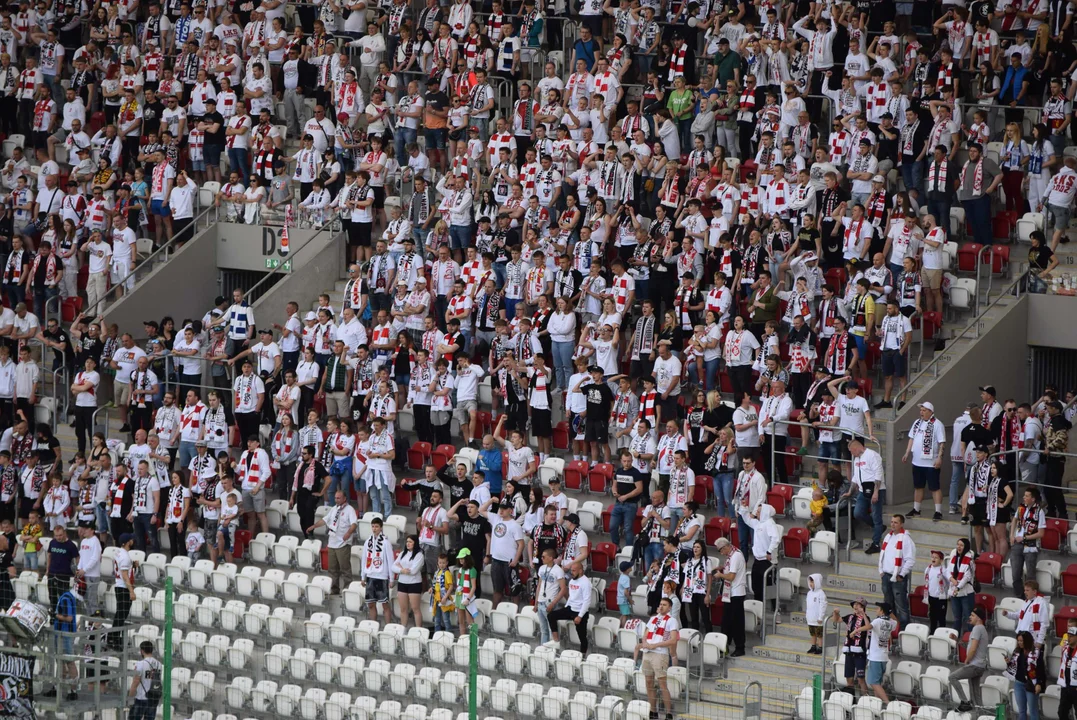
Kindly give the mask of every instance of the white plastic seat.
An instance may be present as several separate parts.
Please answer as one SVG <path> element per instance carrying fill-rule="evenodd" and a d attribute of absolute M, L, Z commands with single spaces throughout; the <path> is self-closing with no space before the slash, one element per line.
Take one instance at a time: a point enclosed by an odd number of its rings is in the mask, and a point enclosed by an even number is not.
<path fill-rule="evenodd" d="M 304 601 L 305 595 L 305 591 L 310 581 L 308 574 L 301 572 L 292 572 L 284 579 L 279 584 L 279 592 L 284 602 L 290 604 L 298 604 Z M 267 577 L 263 576 L 262 583 L 266 582 Z M 274 571 L 267 571 L 267 575 Z"/>
<path fill-rule="evenodd" d="M 213 592 L 218 595 L 227 595 L 231 593 L 236 583 L 237 566 L 231 563 L 223 563 L 211 572 L 210 578 Z M 252 568 L 260 573 L 258 568 Z M 238 594 L 238 588 L 236 590 Z"/>
<path fill-rule="evenodd" d="M 195 623 L 200 627 L 206 629 L 210 629 L 216 627 L 220 613 L 224 606 L 224 601 L 220 598 L 213 596 L 207 596 L 202 598 L 195 609 L 194 618 Z"/>
<path fill-rule="evenodd" d="M 499 638 L 487 638 L 483 642 L 478 651 L 478 662 L 481 669 L 493 672 L 499 669 L 505 649 L 503 640 Z"/>
<path fill-rule="evenodd" d="M 928 639 L 928 655 L 931 660 L 944 663 L 950 663 L 956 651 L 957 645 L 957 631 L 951 628 L 941 627 L 936 629 L 935 633 Z"/>
<path fill-rule="evenodd" d="M 625 711 L 625 720 L 646 720 L 650 715 L 651 707 L 647 701 L 637 700 L 632 700 L 627 705 Z"/>
<path fill-rule="evenodd" d="M 515 618 L 518 612 L 518 608 L 517 604 L 503 601 L 491 612 L 490 619 L 491 624 L 490 628 L 495 634 L 508 635 L 513 632 L 515 624 Z"/>
<path fill-rule="evenodd" d="M 250 606 L 243 618 L 245 631 L 248 635 L 257 637 L 262 635 L 267 620 L 270 614 L 269 606 L 261 603 L 257 603 Z"/>
<path fill-rule="evenodd" d="M 539 626 L 537 613 L 533 607 L 529 605 L 525 605 L 519 611 L 515 617 L 515 626 L 517 636 L 523 638 L 536 638 L 539 634 Z"/>
<path fill-rule="evenodd" d="M 397 623 L 387 623 L 377 634 L 377 639 L 379 651 L 382 655 L 393 656 L 397 653 L 399 643 L 401 639 L 405 634 L 405 630 L 404 626 Z"/>
<path fill-rule="evenodd" d="M 1036 579 L 1039 584 L 1040 592 L 1047 596 L 1051 595 L 1055 588 L 1059 586 L 1062 569 L 1061 563 L 1056 560 L 1044 559 L 1046 560 L 1039 560 L 1036 564 Z"/>
<path fill-rule="evenodd" d="M 995 609 L 995 627 L 998 632 L 1011 634 L 1016 631 L 1016 619 L 1012 619 L 1008 616 L 1008 612 L 1019 613 L 1024 604 L 1023 600 L 1013 597 L 1007 597 L 999 600 Z"/>
<path fill-rule="evenodd" d="M 235 709 L 243 709 L 250 700 L 253 687 L 254 686 L 253 679 L 247 676 L 236 676 L 229 685 L 225 687 L 225 702 L 228 707 Z"/>
<path fill-rule="evenodd" d="M 370 662 L 363 671 L 363 681 L 365 689 L 376 695 L 382 692 L 383 687 L 387 683 L 391 669 L 390 663 L 384 660 L 378 659 Z"/>
<path fill-rule="evenodd" d="M 981 689 L 982 697 L 982 701 L 986 707 L 993 707 L 1005 701 L 1009 696 L 1012 684 L 1012 682 L 1000 675 L 985 675 L 982 679 Z"/>
<path fill-rule="evenodd" d="M 191 680 L 188 687 L 188 693 L 192 702 L 197 703 L 204 703 L 212 701 L 215 695 L 215 674 L 210 671 L 198 671 Z"/>
<path fill-rule="evenodd" d="M 249 667 L 251 658 L 254 651 L 254 641 L 248 638 L 241 638 L 234 641 L 228 650 L 228 662 L 230 667 L 234 670 L 245 670 Z"/>
<path fill-rule="evenodd" d="M 313 666 L 317 656 L 315 650 L 308 648 L 300 648 L 295 650 L 289 660 L 289 673 L 291 678 L 297 681 L 303 681 L 310 677 L 313 671 Z"/>
<path fill-rule="evenodd" d="M 415 666 L 408 663 L 398 663 L 393 668 L 392 672 L 389 677 L 389 686 L 390 692 L 394 695 L 402 697 L 408 697 L 411 692 L 416 670 Z"/>
<path fill-rule="evenodd" d="M 230 638 L 225 635 L 214 635 L 208 639 L 203 649 L 203 655 L 206 665 L 213 668 L 226 666 L 230 645 Z"/>
<path fill-rule="evenodd" d="M 190 588 L 196 591 L 203 592 L 209 589 L 211 582 L 211 577 L 213 570 L 213 563 L 209 560 L 198 560 L 187 570 L 187 581 Z"/>
<path fill-rule="evenodd" d="M 1013 654 L 1016 648 L 1016 637 L 996 636 L 992 638 L 988 648 L 988 664 L 991 669 L 1003 672 L 1007 670 L 1009 661 Z"/>
<path fill-rule="evenodd" d="M 313 664 L 313 676 L 318 683 L 324 685 L 332 685 L 336 676 L 337 668 L 341 665 L 342 659 L 341 654 L 334 651 L 327 651 L 320 654 Z"/>
<path fill-rule="evenodd" d="M 327 692 L 321 688 L 314 687 L 308 688 L 299 701 L 299 716 L 304 720 L 320 720 L 324 713 L 324 708 Z"/>
<path fill-rule="evenodd" d="M 179 647 L 180 656 L 185 663 L 194 664 L 198 662 L 201 657 L 205 645 L 207 641 L 207 637 L 204 632 L 196 631 L 187 634 Z"/>
<path fill-rule="evenodd" d="M 294 536 L 283 536 L 272 545 L 273 559 L 275 565 L 283 567 L 292 567 L 294 561 L 295 553 L 299 545 L 299 539 Z"/>
<path fill-rule="evenodd" d="M 261 567 L 245 566 L 242 571 L 235 575 L 234 579 L 236 594 L 240 597 L 254 597 L 258 590 L 262 572 Z M 283 576 L 283 571 L 278 571 Z"/>
<path fill-rule="evenodd" d="M 909 661 L 899 661 L 891 676 L 891 681 L 894 693 L 904 697 L 911 697 L 916 696 L 918 692 L 920 675 L 922 674 L 922 667 L 919 662 Z"/>
<path fill-rule="evenodd" d="M 166 570 L 167 564 L 167 559 L 165 555 L 160 553 L 152 553 L 146 557 L 139 567 L 142 577 L 146 584 L 154 586 L 162 585 Z"/>
<path fill-rule="evenodd" d="M 315 612 L 304 623 L 305 635 L 308 644 L 315 645 L 321 644 L 330 625 L 331 617 L 328 613 L 322 612 Z"/>
<path fill-rule="evenodd" d="M 566 714 L 567 705 L 571 698 L 570 691 L 566 688 L 557 686 L 549 689 L 542 699 L 542 717 L 546 720 L 561 720 Z"/>
<path fill-rule="evenodd" d="M 351 637 L 355 627 L 355 619 L 349 616 L 343 615 L 333 619 L 332 623 L 327 629 L 329 644 L 335 647 L 344 648 L 350 645 Z"/>
<path fill-rule="evenodd" d="M 528 683 L 522 686 L 515 699 L 516 710 L 518 715 L 524 717 L 538 717 L 540 708 L 542 703 L 542 699 L 545 694 L 545 687 L 536 683 Z"/>
<path fill-rule="evenodd" d="M 186 555 L 178 555 L 170 560 L 165 568 L 167 576 L 172 578 L 175 586 L 182 586 L 186 584 L 186 578 L 191 566 L 191 559 Z"/>
<path fill-rule="evenodd" d="M 343 607 L 344 610 L 351 613 L 365 612 L 365 589 L 359 581 L 353 581 L 341 592 Z"/>
<path fill-rule="evenodd" d="M 276 644 L 267 652 L 263 656 L 263 665 L 265 672 L 274 677 L 282 677 L 288 667 L 292 652 L 291 646 L 286 644 Z"/>
<path fill-rule="evenodd" d="M 277 715 L 286 718 L 293 716 L 298 706 L 302 693 L 302 688 L 298 685 L 292 684 L 288 684 L 281 687 L 277 694 L 274 697 L 274 708 Z"/>
<path fill-rule="evenodd" d="M 538 475 L 539 481 L 543 486 L 548 487 L 551 480 L 555 478 L 563 478 L 565 462 L 562 458 L 549 457 L 538 466 Z"/>
<path fill-rule="evenodd" d="M 237 631 L 244 626 L 244 617 L 247 612 L 246 602 L 240 600 L 230 600 L 225 603 L 220 612 L 219 617 L 220 629 L 230 632 Z"/>
<path fill-rule="evenodd" d="M 442 703 L 451 704 L 457 704 L 463 701 L 465 697 L 466 677 L 462 672 L 453 670 L 443 674 L 438 685 L 438 691 L 439 697 Z"/>
<path fill-rule="evenodd" d="M 342 663 L 337 670 L 337 681 L 343 687 L 351 689 L 357 689 L 365 669 L 365 662 L 363 658 L 358 656 L 350 655 L 345 657 Z"/>
<path fill-rule="evenodd" d="M 928 666 L 920 678 L 920 690 L 923 697 L 927 700 L 942 701 L 948 696 L 949 688 L 949 668 L 938 666 Z"/>
<path fill-rule="evenodd" d="M 325 702 L 323 711 L 326 720 L 345 720 L 349 717 L 352 698 L 350 694 L 346 692 L 333 692 Z"/>
<path fill-rule="evenodd" d="M 400 639 L 400 646 L 405 657 L 416 660 L 421 659 L 425 655 L 430 635 L 429 629 L 425 628 L 411 627 L 408 630 L 404 637 Z"/>
<path fill-rule="evenodd" d="M 412 681 L 412 688 L 415 699 L 425 702 L 431 702 L 436 701 L 439 685 L 441 678 L 441 672 L 438 668 L 422 667 Z"/>
<path fill-rule="evenodd" d="M 266 622 L 266 629 L 271 639 L 287 639 L 291 633 L 294 612 L 292 608 L 286 607 L 275 607 Z"/>
<path fill-rule="evenodd" d="M 255 685 L 250 694 L 250 706 L 253 711 L 260 713 L 266 713 L 270 711 L 273 706 L 274 699 L 277 693 L 278 686 L 276 682 L 271 680 L 262 680 Z"/>
<path fill-rule="evenodd" d="M 273 547 L 277 539 L 273 533 L 265 532 L 260 533 L 251 540 L 248 546 L 252 561 L 256 563 L 263 564 L 267 563 L 273 551 Z"/>
<path fill-rule="evenodd" d="M 827 720 L 846 720 L 853 706 L 853 695 L 843 692 L 834 692 L 823 702 L 824 710 L 824 718 Z"/>
<path fill-rule="evenodd" d="M 321 570 L 321 557 L 322 541 L 317 539 L 304 539 L 295 552 L 295 564 L 299 569 L 309 571 L 317 571 Z"/>
<path fill-rule="evenodd" d="M 831 561 L 832 553 L 836 550 L 837 544 L 837 537 L 835 533 L 823 530 L 816 533 L 809 541 L 809 553 L 812 563 L 829 564 Z"/>

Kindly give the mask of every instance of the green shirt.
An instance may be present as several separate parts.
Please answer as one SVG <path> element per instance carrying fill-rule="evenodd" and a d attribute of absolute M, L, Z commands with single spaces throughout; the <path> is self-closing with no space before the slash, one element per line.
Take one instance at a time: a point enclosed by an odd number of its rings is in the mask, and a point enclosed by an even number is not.
<path fill-rule="evenodd" d="M 717 67 L 717 73 L 719 81 L 719 87 L 724 88 L 727 82 L 735 79 L 735 71 L 740 68 L 740 55 L 731 51 L 723 57 L 720 52 L 716 54 L 711 58 L 711 63 Z"/>
<path fill-rule="evenodd" d="M 693 105 L 694 105 L 692 92 L 687 89 L 680 91 L 673 90 L 669 96 L 667 102 L 667 107 L 674 119 L 688 119 L 691 117 Z"/>

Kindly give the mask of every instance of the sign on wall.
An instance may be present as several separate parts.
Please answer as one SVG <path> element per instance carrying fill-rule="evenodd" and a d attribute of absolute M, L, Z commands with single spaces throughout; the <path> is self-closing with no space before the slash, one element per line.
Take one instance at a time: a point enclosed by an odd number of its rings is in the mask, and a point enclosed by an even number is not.
<path fill-rule="evenodd" d="M 249 226 L 221 222 L 217 227 L 217 266 L 222 269 L 255 271 L 264 272 L 276 269 L 290 273 L 293 259 L 318 231 L 312 229 L 290 228 L 286 238 L 282 238 L 284 231 L 283 226 Z"/>

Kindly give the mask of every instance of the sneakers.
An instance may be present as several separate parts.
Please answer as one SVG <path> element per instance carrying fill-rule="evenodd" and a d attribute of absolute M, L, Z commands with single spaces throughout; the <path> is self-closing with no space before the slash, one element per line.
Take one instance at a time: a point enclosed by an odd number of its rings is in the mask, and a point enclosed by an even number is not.
<path fill-rule="evenodd" d="M 957 505 L 950 505 L 949 509 L 949 513 L 950 515 L 954 515 L 958 513 L 959 511 L 959 506 Z"/>
<path fill-rule="evenodd" d="M 922 515 L 920 511 L 913 508 L 906 512 L 906 518 L 920 517 Z"/>
<path fill-rule="evenodd" d="M 817 648 L 819 647 L 812 645 L 807 652 L 807 654 L 813 655 L 820 654 L 820 648 Z"/>
<path fill-rule="evenodd" d="M 775 614 L 775 623 L 778 624 L 782 624 L 782 618 L 780 612 Z"/>
<path fill-rule="evenodd" d="M 43 693 L 42 693 L 41 697 L 49 698 L 53 698 L 57 696 L 57 691 L 55 687 L 54 687 L 49 690 Z"/>
<path fill-rule="evenodd" d="M 962 516 L 961 521 L 962 525 L 968 525 L 970 521 L 969 515 L 966 515 Z"/>
<path fill-rule="evenodd" d="M 742 657 L 746 655 L 745 650 L 742 648 L 735 650 L 731 655 L 731 657 Z"/>
<path fill-rule="evenodd" d="M 875 404 L 875 409 L 890 409 L 894 407 L 891 402 L 885 400 Z"/>
<path fill-rule="evenodd" d="M 71 691 L 64 697 L 68 701 L 77 701 L 79 696 L 76 691 Z"/>
<path fill-rule="evenodd" d="M 973 709 L 973 705 L 968 701 L 964 701 L 958 704 L 958 710 L 961 712 L 968 712 Z"/>
<path fill-rule="evenodd" d="M 797 455 L 802 456 L 807 455 L 809 451 L 808 447 L 803 446 L 797 451 Z"/>
<path fill-rule="evenodd" d="M 943 518 L 942 513 L 938 511 L 936 511 L 933 515 L 933 521 L 938 522 L 942 520 Z"/>
<path fill-rule="evenodd" d="M 131 429 L 129 424 L 125 423 L 124 423 L 119 430 L 119 432 L 130 432 Z"/>
<path fill-rule="evenodd" d="M 864 552 L 869 555 L 876 554 L 880 553 L 881 549 L 879 545 L 873 542 Z"/>

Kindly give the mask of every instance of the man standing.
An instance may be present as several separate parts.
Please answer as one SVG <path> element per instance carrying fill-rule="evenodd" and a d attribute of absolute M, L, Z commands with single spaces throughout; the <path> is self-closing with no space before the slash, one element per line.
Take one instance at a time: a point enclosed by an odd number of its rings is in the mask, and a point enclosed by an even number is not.
<path fill-rule="evenodd" d="M 449 533 L 449 519 L 445 510 L 442 506 L 443 495 L 441 489 L 435 489 L 430 492 L 429 503 L 419 515 L 416 522 L 420 546 L 424 554 L 425 570 L 428 577 L 433 578 L 437 570 L 437 561 L 442 547 L 443 537 Z"/>
<path fill-rule="evenodd" d="M 543 644 L 551 640 L 551 630 L 549 618 L 558 608 L 559 604 L 568 597 L 568 590 L 564 571 L 556 562 L 557 550 L 551 547 L 547 547 L 541 551 L 541 564 L 537 569 L 537 577 L 535 589 L 536 604 L 540 630 L 540 639 Z M 551 512 L 551 508 L 547 506 L 546 510 Z"/>
<path fill-rule="evenodd" d="M 792 399 L 786 391 L 786 384 L 784 380 L 776 378 L 770 382 L 770 394 L 762 401 L 759 413 L 759 434 L 762 439 L 762 457 L 769 467 L 771 484 L 776 483 L 786 484 L 787 480 L 785 457 L 784 453 L 789 433 L 788 421 L 793 409 Z"/>
<path fill-rule="evenodd" d="M 1042 651 L 1047 630 L 1051 622 L 1049 598 L 1042 596 L 1039 592 L 1039 586 L 1037 580 L 1027 580 L 1020 586 L 1023 590 L 1024 604 L 1020 610 L 1012 610 L 1004 611 L 1007 618 L 1016 621 L 1016 633 L 1027 632 L 1031 633 L 1037 650 Z"/>
<path fill-rule="evenodd" d="M 909 623 L 909 599 L 908 578 L 916 561 L 916 546 L 910 535 L 904 529 L 904 516 L 896 514 L 891 517 L 891 530 L 883 540 L 878 567 L 882 583 L 884 598 L 895 610 L 897 616 L 903 628 Z"/>
<path fill-rule="evenodd" d="M 128 713 L 128 720 L 153 720 L 156 714 L 157 705 L 161 699 L 155 689 L 160 687 L 162 670 L 162 664 L 154 657 L 154 644 L 149 641 L 143 641 L 139 647 L 141 658 L 135 665 L 135 671 L 129 690 L 129 697 L 133 698 L 133 703 Z"/>
<path fill-rule="evenodd" d="M 753 556 L 752 579 L 752 586 L 757 600 L 763 601 L 765 593 L 765 587 L 768 583 L 765 579 L 767 571 L 772 567 L 781 539 L 781 532 L 773 519 L 775 511 L 772 506 L 764 504 L 759 507 L 757 516 L 749 516 L 747 520 L 752 529 L 752 552 Z M 776 593 L 772 600 L 772 610 L 777 610 L 777 600 Z"/>
<path fill-rule="evenodd" d="M 113 558 L 115 577 L 114 589 L 116 604 L 116 610 L 112 625 L 114 629 L 123 628 L 130 613 L 132 603 L 131 598 L 135 586 L 133 564 L 129 554 L 134 545 L 135 539 L 133 534 L 126 533 L 119 536 L 117 540 L 118 545 L 117 550 Z M 109 635 L 108 647 L 115 650 L 122 649 L 124 645 L 122 633 L 116 632 Z"/>
<path fill-rule="evenodd" d="M 1044 534 L 1046 526 L 1046 514 L 1040 506 L 1040 494 L 1037 488 L 1032 487 L 1025 489 L 1021 503 L 1011 521 L 1010 536 L 1011 549 L 1009 554 L 1014 590 L 1021 588 L 1025 577 L 1035 579 L 1039 548 L 1039 542 Z"/>
<path fill-rule="evenodd" d="M 959 712 L 969 712 L 975 707 L 982 707 L 981 694 L 981 679 L 987 668 L 990 638 L 985 626 L 987 614 L 983 607 L 977 606 L 972 611 L 968 619 L 971 628 L 967 647 L 965 664 L 950 674 L 950 683 L 953 688 L 953 696 L 959 700 Z M 1071 682 L 1069 665 L 1077 646 L 1066 646 L 1062 652 L 1062 671 L 1059 676 L 1059 684 L 1063 686 L 1062 699 L 1060 704 L 1059 717 L 1069 718 L 1069 713 L 1062 710 L 1067 700 L 1067 689 L 1073 689 L 1077 683 L 1077 676 Z M 967 680 L 970 688 L 971 704 L 964 691 L 962 680 Z M 1077 663 L 1073 663 L 1073 670 L 1077 672 Z"/>
<path fill-rule="evenodd" d="M 883 678 L 889 658 L 892 634 L 896 627 L 895 616 L 892 605 L 887 602 L 876 603 L 878 610 L 877 616 L 871 623 L 871 632 L 867 654 L 866 682 L 871 688 L 876 698 L 880 699 L 884 704 L 889 701 L 883 685 Z"/>
<path fill-rule="evenodd" d="M 55 609 L 61 595 L 69 590 L 77 561 L 78 551 L 78 546 L 68 539 L 66 528 L 60 524 L 54 531 L 54 537 L 47 550 L 46 561 L 46 569 L 47 583 L 50 599 L 50 607 Z"/>
<path fill-rule="evenodd" d="M 80 538 L 76 576 L 80 591 L 84 597 L 88 615 L 93 616 L 98 615 L 98 589 L 100 582 L 102 551 L 102 546 L 94 530 L 93 521 L 80 521 L 78 528 L 78 534 Z M 3 575 L 7 575 L 6 569 L 0 571 Z M 3 583 L 3 576 L 0 576 L 0 583 Z"/>
<path fill-rule="evenodd" d="M 330 594 L 339 594 L 351 581 L 351 554 L 352 538 L 356 530 L 358 519 L 354 508 L 347 502 L 345 494 L 341 489 L 335 493 L 335 506 L 305 531 L 309 535 L 317 528 L 323 526 L 328 528 L 328 569 L 332 582 Z"/>
<path fill-rule="evenodd" d="M 949 515 L 956 515 L 959 511 L 959 504 L 965 477 L 965 463 L 963 431 L 973 423 L 972 416 L 973 409 L 979 407 L 974 404 L 970 403 L 964 412 L 953 421 L 953 442 L 951 448 L 951 461 L 952 469 L 949 487 Z"/>
<path fill-rule="evenodd" d="M 513 506 L 508 502 L 502 502 L 498 507 L 498 513 L 488 513 L 487 518 L 491 527 L 491 539 L 487 554 L 487 560 L 491 561 L 491 578 L 493 586 L 493 604 L 495 608 L 511 588 L 511 580 L 512 570 L 519 567 L 525 544 L 524 534 L 521 526 L 512 517 Z"/>
<path fill-rule="evenodd" d="M 880 339 L 884 380 L 884 400 L 876 405 L 876 409 L 891 408 L 894 388 L 895 384 L 899 386 L 905 386 L 907 374 L 907 352 L 912 340 L 912 322 L 900 312 L 898 299 L 890 299 L 886 305 L 886 314 L 882 319 L 877 333 Z M 900 402 L 899 409 L 904 406 L 904 402 Z"/>
<path fill-rule="evenodd" d="M 715 572 L 715 576 L 723 581 L 721 588 L 721 598 L 724 606 L 722 631 L 726 634 L 734 648 L 731 657 L 740 657 L 745 655 L 745 639 L 744 606 L 747 589 L 745 560 L 740 550 L 735 549 L 730 540 L 723 537 L 716 541 L 715 546 L 719 554 L 720 569 Z"/>
<path fill-rule="evenodd" d="M 588 634 L 587 630 L 590 617 L 589 611 L 591 602 L 592 586 L 590 580 L 584 575 L 584 566 L 582 562 L 573 562 L 569 568 L 570 576 L 568 583 L 568 597 L 566 605 L 547 614 L 547 619 L 550 625 L 554 641 L 559 642 L 557 631 L 557 623 L 562 620 L 572 621 L 576 626 L 579 639 L 581 653 L 586 656 L 588 651 Z"/>
<path fill-rule="evenodd" d="M 860 686 L 861 694 L 867 695 L 868 687 L 865 677 L 867 658 L 866 652 L 871 625 L 866 614 L 866 601 L 862 598 L 858 598 L 850 602 L 853 612 L 845 616 L 841 616 L 837 608 L 833 611 L 833 619 L 835 624 L 842 623 L 846 625 L 847 632 L 844 644 L 845 656 L 844 676 L 848 687 L 852 689 L 857 682 Z"/>
<path fill-rule="evenodd" d="M 998 165 L 993 161 L 983 156 L 981 144 L 973 142 L 968 144 L 968 159 L 961 170 L 957 194 L 964 208 L 976 242 L 982 245 L 990 245 L 992 241 L 991 206 L 991 198 L 1003 177 Z"/>
<path fill-rule="evenodd" d="M 1065 469 L 1066 457 L 1058 453 L 1066 453 L 1068 449 L 1068 431 L 1073 427 L 1063 411 L 1062 403 L 1055 399 L 1046 405 L 1049 418 L 1045 431 L 1046 483 L 1048 487 L 1048 509 L 1053 517 L 1064 519 L 1068 516 L 1064 492 L 1060 490 Z"/>
<path fill-rule="evenodd" d="M 643 640 L 637 644 L 634 654 L 636 660 L 642 652 L 642 669 L 646 682 L 649 705 L 652 709 L 652 717 L 657 717 L 657 694 L 661 692 L 667 720 L 672 717 L 672 700 L 666 681 L 667 671 L 670 664 L 671 648 L 675 648 L 679 641 L 679 621 L 671 614 L 672 602 L 670 598 L 664 597 L 659 601 L 657 614 L 651 617 L 647 622 Z M 734 554 L 729 541 L 723 538 L 717 542 L 724 541 Z"/>
<path fill-rule="evenodd" d="M 371 521 L 371 534 L 363 545 L 361 556 L 361 582 L 366 590 L 365 597 L 370 619 L 377 621 L 377 606 L 381 606 L 386 624 L 391 621 L 391 610 L 389 600 L 389 588 L 392 577 L 391 569 L 394 562 L 394 553 L 392 544 L 383 531 L 383 520 L 376 516 Z"/>
<path fill-rule="evenodd" d="M 886 501 L 886 485 L 881 457 L 877 451 L 865 447 L 862 439 L 855 436 L 849 440 L 848 447 L 852 457 L 851 486 L 848 495 L 850 499 L 855 495 L 854 517 L 862 522 L 871 524 L 873 528 L 871 545 L 865 550 L 866 554 L 879 553 L 883 530 L 882 509 Z"/>
<path fill-rule="evenodd" d="M 236 466 L 236 475 L 241 484 L 242 498 L 242 510 L 246 516 L 246 527 L 253 532 L 256 515 L 262 532 L 269 532 L 268 519 L 266 513 L 266 486 L 272 477 L 271 462 L 268 454 L 260 445 L 260 438 L 256 433 L 247 437 L 247 449 L 241 456 Z"/>
<path fill-rule="evenodd" d="M 906 450 L 902 458 L 902 462 L 908 462 L 911 455 L 914 492 L 913 508 L 907 513 L 907 517 L 916 517 L 921 515 L 921 507 L 925 486 L 931 491 L 935 507 L 933 520 L 937 522 L 942 520 L 942 498 L 940 481 L 942 460 L 945 443 L 945 429 L 942 422 L 935 417 L 933 403 L 925 402 L 919 405 L 920 417 L 912 424 Z"/>
<path fill-rule="evenodd" d="M 158 514 L 160 507 L 160 485 L 155 473 L 151 473 L 148 460 L 139 460 L 133 484 L 134 498 L 131 512 L 128 518 L 134 530 L 135 546 L 138 550 L 145 552 L 147 548 L 145 537 L 149 537 L 150 552 L 159 552 L 158 530 Z"/>

